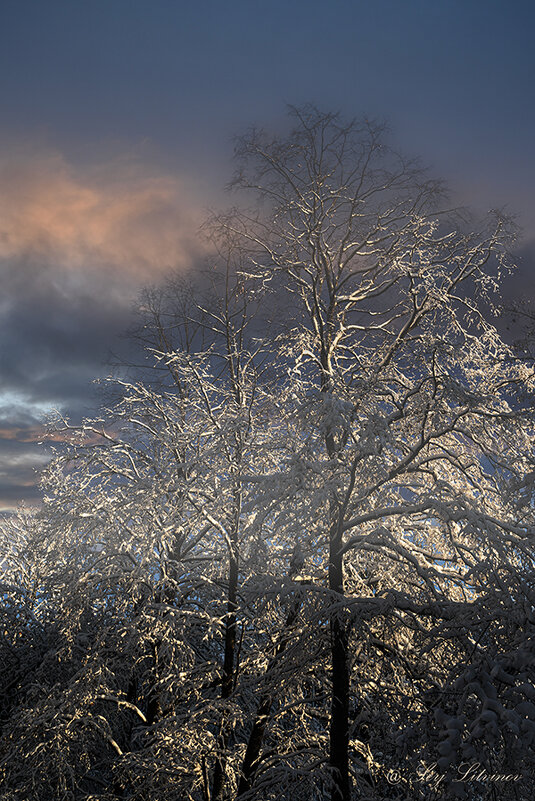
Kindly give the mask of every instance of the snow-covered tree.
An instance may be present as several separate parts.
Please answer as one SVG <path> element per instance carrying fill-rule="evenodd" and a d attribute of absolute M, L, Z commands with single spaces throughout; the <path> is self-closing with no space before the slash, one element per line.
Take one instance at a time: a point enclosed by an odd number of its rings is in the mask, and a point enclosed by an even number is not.
<path fill-rule="evenodd" d="M 145 294 L 136 338 L 146 349 L 139 378 L 116 380 L 108 408 L 77 430 L 57 421 L 68 445 L 59 449 L 44 478 L 45 502 L 41 511 L 3 525 L 3 629 L 0 656 L 5 685 L 0 752 L 1 792 L 25 799 L 251 801 L 370 798 L 429 798 L 438 789 L 469 798 L 489 798 L 493 784 L 464 770 L 524 776 L 499 786 L 504 798 L 532 798 L 535 676 L 533 534 L 533 369 L 502 341 L 491 319 L 513 234 L 508 221 L 496 212 L 475 232 L 458 212 L 443 210 L 444 192 L 421 168 L 385 146 L 383 128 L 368 121 L 349 122 L 309 107 L 291 112 L 295 128 L 284 138 L 253 131 L 237 144 L 239 197 L 254 192 L 254 205 L 213 219 L 208 229 L 215 252 L 208 278 L 176 279 Z"/>
<path fill-rule="evenodd" d="M 394 606 L 421 592 L 433 598 L 461 600 L 467 593 L 476 598 L 479 588 L 473 580 L 480 563 L 508 564 L 531 538 L 531 514 L 518 513 L 515 489 L 530 472 L 532 416 L 524 394 L 533 386 L 533 370 L 518 363 L 482 310 L 492 308 L 493 292 L 507 263 L 506 251 L 513 238 L 508 220 L 494 212 L 479 231 L 467 231 L 460 215 L 441 210 L 442 190 L 422 169 L 385 146 L 382 128 L 368 121 L 344 123 L 340 117 L 308 107 L 292 111 L 296 128 L 286 137 L 271 137 L 255 129 L 238 143 L 236 187 L 255 194 L 258 207 L 218 218 L 217 224 L 241 240 L 249 255 L 248 276 L 291 292 L 295 309 L 293 329 L 285 343 L 295 401 L 292 413 L 301 420 L 301 431 L 292 444 L 281 486 L 294 485 L 288 517 L 308 531 L 308 542 L 316 557 L 322 549 L 333 604 L 330 616 L 332 688 L 329 730 L 333 801 L 349 801 L 350 640 L 352 627 L 347 573 L 378 572 L 382 590 Z"/>

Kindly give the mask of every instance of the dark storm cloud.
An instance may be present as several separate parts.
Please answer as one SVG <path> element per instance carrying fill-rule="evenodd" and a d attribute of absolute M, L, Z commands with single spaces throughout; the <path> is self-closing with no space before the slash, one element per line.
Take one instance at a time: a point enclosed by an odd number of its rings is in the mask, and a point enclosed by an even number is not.
<path fill-rule="evenodd" d="M 8 438 L 4 438 L 0 429 L 0 498 L 2 502 L 2 507 L 14 507 L 23 500 L 30 503 L 38 501 L 39 493 L 37 487 L 38 471 L 44 466 L 48 457 L 48 452 L 46 448 L 29 445 L 27 441 L 13 438 L 11 429 L 7 427 Z"/>
<path fill-rule="evenodd" d="M 0 317 L 2 348 L 0 355 L 0 371 L 3 392 L 9 391 L 24 397 L 27 402 L 62 406 L 80 402 L 87 396 L 87 383 L 102 372 L 102 363 L 110 345 L 119 332 L 127 326 L 131 301 L 136 287 L 132 284 L 122 287 L 101 280 L 92 287 L 73 289 L 66 294 L 62 287 L 61 276 L 51 270 L 47 280 L 32 281 L 31 276 L 36 266 L 18 262 L 14 266 L 27 280 L 10 286 L 9 299 Z"/>

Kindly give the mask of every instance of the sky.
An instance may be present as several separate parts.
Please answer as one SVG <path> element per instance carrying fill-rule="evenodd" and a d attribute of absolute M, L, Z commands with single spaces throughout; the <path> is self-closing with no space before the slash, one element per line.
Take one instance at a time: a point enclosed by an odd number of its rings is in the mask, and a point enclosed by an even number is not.
<path fill-rule="evenodd" d="M 132 306 L 143 285 L 159 283 L 169 270 L 197 270 L 207 255 L 199 229 L 208 210 L 233 203 L 223 189 L 232 174 L 233 137 L 253 125 L 283 130 L 287 106 L 313 102 L 322 110 L 388 119 L 392 140 L 410 154 L 417 155 L 451 186 L 454 198 L 481 211 L 500 206 L 517 215 L 523 233 L 517 251 L 520 266 L 507 294 L 535 300 L 535 49 L 533 45 L 535 6 L 526 0 L 226 0 L 0 0 L 0 478 L 0 511 L 39 502 L 38 471 L 49 458 L 43 439 L 43 421 L 54 408 L 74 420 L 95 412 L 98 396 L 93 380 L 110 372 L 106 362 L 132 321 Z"/>

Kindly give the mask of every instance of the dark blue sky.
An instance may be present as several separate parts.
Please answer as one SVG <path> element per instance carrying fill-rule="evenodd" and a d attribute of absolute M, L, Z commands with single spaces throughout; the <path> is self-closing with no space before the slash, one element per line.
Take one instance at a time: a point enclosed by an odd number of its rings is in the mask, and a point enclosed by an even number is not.
<path fill-rule="evenodd" d="M 241 0 L 193 2 L 150 0 L 3 0 L 1 11 L 0 87 L 2 100 L 2 127 L 7 135 L 40 138 L 77 158 L 87 157 L 115 144 L 134 146 L 147 140 L 155 155 L 179 169 L 202 173 L 218 187 L 216 171 L 226 177 L 231 135 L 252 122 L 269 123 L 281 115 L 284 103 L 298 104 L 312 100 L 319 106 L 388 117 L 403 144 L 477 189 L 496 188 L 498 195 L 522 194 L 522 208 L 529 202 L 535 171 L 532 147 L 535 119 L 533 82 L 535 78 L 534 5 L 526 0 L 373 0 L 333 0 L 329 3 L 299 0 Z"/>
<path fill-rule="evenodd" d="M 101 373 L 107 347 L 128 322 L 130 302 L 143 282 L 157 279 L 171 266 L 185 267 L 201 253 L 195 234 L 205 206 L 225 201 L 221 190 L 231 173 L 232 136 L 252 123 L 273 127 L 282 125 L 286 105 L 313 101 L 322 109 L 389 118 L 393 140 L 409 153 L 419 155 L 453 186 L 459 200 L 482 208 L 507 204 L 524 226 L 524 265 L 516 284 L 524 294 L 535 292 L 531 269 L 535 237 L 535 102 L 534 4 L 525 0 L 333 0 L 324 3 L 301 0 L 218 0 L 193 2 L 161 0 L 2 0 L 0 7 L 0 264 L 3 288 L 0 315 L 0 508 L 36 496 L 32 471 L 44 458 L 32 441 L 39 437 L 41 413 L 55 405 L 75 415 L 89 409 L 90 379 Z"/>

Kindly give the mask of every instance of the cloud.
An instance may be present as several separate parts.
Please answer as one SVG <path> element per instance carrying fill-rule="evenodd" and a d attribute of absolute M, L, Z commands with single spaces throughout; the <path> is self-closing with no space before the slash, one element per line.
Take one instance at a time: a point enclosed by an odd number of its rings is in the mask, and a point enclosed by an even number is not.
<path fill-rule="evenodd" d="M 0 510 L 11 509 L 22 501 L 35 505 L 41 499 L 37 484 L 39 471 L 44 467 L 49 457 L 49 452 L 47 448 L 28 445 L 26 440 L 20 441 L 9 433 L 7 438 L 0 433 Z"/>
<path fill-rule="evenodd" d="M 18 152 L 0 159 L 0 260 L 37 265 L 41 270 L 54 269 L 68 282 L 68 274 L 84 277 L 87 271 L 112 271 L 139 281 L 153 280 L 169 269 L 187 269 L 203 249 L 198 230 L 202 215 L 181 182 L 173 176 L 166 176 L 130 159 L 120 159 L 90 167 L 78 168 L 67 162 L 58 152 L 39 153 Z"/>
<path fill-rule="evenodd" d="M 158 282 L 170 270 L 186 271 L 195 267 L 207 252 L 199 233 L 201 211 L 183 181 L 132 158 L 117 158 L 86 166 L 74 165 L 57 152 L 22 147 L 6 149 L 0 157 L 0 271 L 2 283 L 0 302 L 0 510 L 20 500 L 38 498 L 35 468 L 42 466 L 45 452 L 38 444 L 44 414 L 56 407 L 74 421 L 94 413 L 99 400 L 92 380 L 108 373 L 105 363 L 118 338 L 132 324 L 131 305 L 143 284 Z"/>

